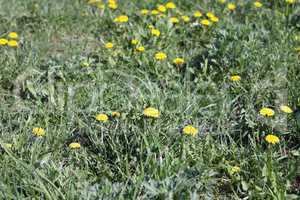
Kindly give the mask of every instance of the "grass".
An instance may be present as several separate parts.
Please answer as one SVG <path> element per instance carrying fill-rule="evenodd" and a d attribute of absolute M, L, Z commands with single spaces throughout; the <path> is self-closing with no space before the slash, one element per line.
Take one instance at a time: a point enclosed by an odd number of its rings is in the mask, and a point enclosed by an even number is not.
<path fill-rule="evenodd" d="M 227 5 L 212 0 L 200 1 L 174 0 L 177 8 L 166 12 L 166 17 L 139 14 L 141 9 L 153 9 L 164 1 L 146 1 L 128 0 L 120 1 L 116 10 L 108 8 L 100 9 L 84 0 L 45 1 L 27 0 L 2 1 L 0 11 L 0 38 L 7 38 L 10 32 L 18 32 L 18 47 L 0 46 L 0 131 L 0 199 L 299 199 L 300 171 L 300 141 L 299 86 L 299 53 L 294 49 L 300 46 L 299 2 L 288 4 L 284 1 L 261 1 L 263 6 L 257 9 L 251 1 L 236 1 L 237 8 L 233 11 L 228 10 Z M 220 21 L 207 26 L 198 24 L 210 10 L 218 17 Z M 159 118 L 148 118 L 142 115 L 146 107 L 155 107 L 160 113 Z M 195 137 L 182 133 L 185 125 L 193 125 L 199 131 Z M 262 107 L 272 108 L 275 112 L 274 117 L 264 117 L 259 114 Z M 264 137 L 270 133 L 279 137 L 280 143 L 268 144 Z M 138 39 L 145 49 L 142 53 L 136 52 L 131 39 Z M 35 126 L 45 129 L 45 136 L 37 137 L 31 132 Z M 123 24 L 114 22 L 114 18 L 120 15 L 128 15 L 129 21 Z M 153 56 L 160 50 L 168 55 L 166 60 L 158 61 Z M 95 118 L 98 113 L 108 114 L 109 118 L 107 122 L 99 122 Z M 148 25 L 152 25 L 162 33 L 159 37 L 152 36 Z M 294 112 L 289 114 L 280 111 L 280 105 L 288 105 Z M 173 25 L 167 20 L 172 16 L 177 16 L 181 23 Z M 171 62 L 177 57 L 183 58 L 185 63 L 177 66 Z M 73 142 L 79 142 L 82 148 L 72 150 L 69 146 Z M 197 9 L 204 14 L 199 20 L 192 16 Z M 180 14 L 190 16 L 190 22 L 182 22 Z M 242 80 L 234 82 L 230 80 L 231 75 L 239 75 Z M 114 43 L 113 49 L 105 49 L 106 42 Z M 111 117 L 113 111 L 121 112 L 121 117 Z"/>

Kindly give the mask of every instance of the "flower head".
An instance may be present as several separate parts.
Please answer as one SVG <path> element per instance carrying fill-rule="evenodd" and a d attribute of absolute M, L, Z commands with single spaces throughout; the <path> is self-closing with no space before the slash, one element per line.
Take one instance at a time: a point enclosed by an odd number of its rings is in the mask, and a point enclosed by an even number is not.
<path fill-rule="evenodd" d="M 113 22 L 124 23 L 128 22 L 129 19 L 128 16 L 124 15 L 121 15 L 117 17 L 113 20 L 115 21 Z"/>
<path fill-rule="evenodd" d="M 106 114 L 99 114 L 97 115 L 96 116 L 96 120 L 101 122 L 105 122 L 108 121 L 109 118 L 108 117 Z"/>
<path fill-rule="evenodd" d="M 8 46 L 13 47 L 18 47 L 18 42 L 15 40 L 9 40 L 7 44 Z"/>
<path fill-rule="evenodd" d="M 261 2 L 257 1 L 255 3 L 254 1 L 254 6 L 257 8 L 259 8 L 263 6 L 263 4 Z"/>
<path fill-rule="evenodd" d="M 232 75 L 234 76 L 230 76 L 230 80 L 236 82 L 236 81 L 240 81 L 241 79 L 242 78 L 238 75 Z"/>
<path fill-rule="evenodd" d="M 149 10 L 145 9 L 143 9 L 139 12 L 143 15 L 147 15 L 149 12 Z"/>
<path fill-rule="evenodd" d="M 291 4 L 293 4 L 297 1 L 295 0 L 286 0 L 286 3 Z"/>
<path fill-rule="evenodd" d="M 201 24 L 205 26 L 209 26 L 211 24 L 209 20 L 205 19 L 204 19 L 200 21 Z"/>
<path fill-rule="evenodd" d="M 136 47 L 136 51 L 140 52 L 144 52 L 145 50 L 144 46 L 138 46 L 140 47 Z"/>
<path fill-rule="evenodd" d="M 169 2 L 165 4 L 165 7 L 168 9 L 175 9 L 176 7 L 175 3 L 171 2 Z"/>
<path fill-rule="evenodd" d="M 18 39 L 18 34 L 15 32 L 10 32 L 8 35 L 9 38 L 12 39 Z"/>
<path fill-rule="evenodd" d="M 213 22 L 218 22 L 219 20 L 219 18 L 215 16 L 214 16 L 209 19 Z"/>
<path fill-rule="evenodd" d="M 145 109 L 144 110 L 143 112 L 144 116 L 151 118 L 159 118 L 160 114 L 160 113 L 157 109 L 152 107 L 149 107 Z"/>
<path fill-rule="evenodd" d="M 132 39 L 131 42 L 132 45 L 137 45 L 139 42 L 140 41 L 136 39 Z"/>
<path fill-rule="evenodd" d="M 182 131 L 183 131 L 183 134 L 188 135 L 190 135 L 194 137 L 197 135 L 198 131 L 199 130 L 191 125 L 188 125 L 184 127 Z"/>
<path fill-rule="evenodd" d="M 280 108 L 280 110 L 284 112 L 289 114 L 292 113 L 293 113 L 293 111 L 289 106 L 285 105 L 281 105 Z"/>
<path fill-rule="evenodd" d="M 176 17 L 171 17 L 169 20 L 170 22 L 174 24 L 179 23 L 179 19 Z"/>
<path fill-rule="evenodd" d="M 186 61 L 182 58 L 175 58 L 173 61 L 174 64 L 179 65 L 181 65 Z"/>
<path fill-rule="evenodd" d="M 157 8 L 158 11 L 161 12 L 165 12 L 166 11 L 166 7 L 163 5 L 158 5 Z"/>
<path fill-rule="evenodd" d="M 228 3 L 227 8 L 232 11 L 236 9 L 236 5 L 233 3 Z"/>
<path fill-rule="evenodd" d="M 235 174 L 240 172 L 241 170 L 239 166 L 234 166 L 230 168 L 230 174 Z"/>
<path fill-rule="evenodd" d="M 160 32 L 158 29 L 152 28 L 151 30 L 151 34 L 154 36 L 159 37 L 161 33 Z"/>
<path fill-rule="evenodd" d="M 8 40 L 4 38 L 0 38 L 0 45 L 3 46 L 7 45 L 8 41 Z"/>
<path fill-rule="evenodd" d="M 110 42 L 109 42 L 105 44 L 105 48 L 110 49 L 114 47 L 114 44 Z"/>
<path fill-rule="evenodd" d="M 261 109 L 260 112 L 261 115 L 267 117 L 271 117 L 275 115 L 275 113 L 273 109 L 264 107 L 264 108 Z"/>
<path fill-rule="evenodd" d="M 81 143 L 73 142 L 69 144 L 69 148 L 74 149 L 78 149 L 82 146 L 79 144 Z"/>
<path fill-rule="evenodd" d="M 195 11 L 193 15 L 193 16 L 197 18 L 202 17 L 203 14 L 199 11 Z"/>
<path fill-rule="evenodd" d="M 280 140 L 277 136 L 270 134 L 266 136 L 265 139 L 269 144 L 276 144 L 280 142 Z"/>
<path fill-rule="evenodd" d="M 117 118 L 121 116 L 121 113 L 116 111 L 115 111 L 113 112 L 112 113 L 112 117 Z"/>
<path fill-rule="evenodd" d="M 36 127 L 32 129 L 32 132 L 35 136 L 40 137 L 44 136 L 45 134 L 45 130 L 42 128 L 40 127 Z"/>
<path fill-rule="evenodd" d="M 214 13 L 210 12 L 206 13 L 206 16 L 209 18 L 211 18 L 215 16 Z"/>
<path fill-rule="evenodd" d="M 189 22 L 190 21 L 190 17 L 185 15 L 180 18 L 185 22 Z"/>
<path fill-rule="evenodd" d="M 155 54 L 156 61 L 157 60 L 164 60 L 168 57 L 167 56 L 166 54 L 162 52 L 159 52 Z"/>

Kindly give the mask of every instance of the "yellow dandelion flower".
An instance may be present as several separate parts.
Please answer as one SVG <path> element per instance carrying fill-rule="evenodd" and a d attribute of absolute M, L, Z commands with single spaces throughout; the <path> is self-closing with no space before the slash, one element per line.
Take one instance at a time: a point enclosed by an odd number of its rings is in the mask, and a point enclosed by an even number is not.
<path fill-rule="evenodd" d="M 175 3 L 171 2 L 169 2 L 165 4 L 165 7 L 168 9 L 175 9 L 176 7 Z"/>
<path fill-rule="evenodd" d="M 199 11 L 195 11 L 193 15 L 193 16 L 197 18 L 202 17 L 203 14 Z"/>
<path fill-rule="evenodd" d="M 3 38 L 1 38 L 0 41 L 0 45 L 4 46 L 7 45 L 8 41 L 7 39 Z"/>
<path fill-rule="evenodd" d="M 279 137 L 276 136 L 272 134 L 270 134 L 266 136 L 265 139 L 269 144 L 276 144 L 280 142 L 280 141 Z"/>
<path fill-rule="evenodd" d="M 239 166 L 234 166 L 230 168 L 230 174 L 235 174 L 240 172 L 241 170 Z"/>
<path fill-rule="evenodd" d="M 144 52 L 145 51 L 145 47 L 143 46 L 138 46 L 140 47 L 136 47 L 136 51 L 140 52 Z"/>
<path fill-rule="evenodd" d="M 114 22 L 120 23 L 124 23 L 128 22 L 129 19 L 128 16 L 124 15 L 121 15 L 117 17 L 114 19 Z"/>
<path fill-rule="evenodd" d="M 110 3 L 109 2 L 108 7 L 114 10 L 118 8 L 118 4 L 116 3 Z"/>
<path fill-rule="evenodd" d="M 116 111 L 115 111 L 113 112 L 112 113 L 112 117 L 117 118 L 121 116 L 121 113 Z"/>
<path fill-rule="evenodd" d="M 13 47 L 18 47 L 18 42 L 15 40 L 9 40 L 7 44 L 8 46 Z"/>
<path fill-rule="evenodd" d="M 114 47 L 114 44 L 110 42 L 109 42 L 105 44 L 105 48 L 110 49 Z"/>
<path fill-rule="evenodd" d="M 43 128 L 39 127 L 34 127 L 32 130 L 32 132 L 35 136 L 40 137 L 44 136 L 45 134 L 45 130 Z"/>
<path fill-rule="evenodd" d="M 73 149 L 77 149 L 81 148 L 81 147 L 80 143 L 74 142 L 69 144 L 69 148 Z"/>
<path fill-rule="evenodd" d="M 206 15 L 208 18 L 211 18 L 215 16 L 214 13 L 210 12 L 207 12 Z"/>
<path fill-rule="evenodd" d="M 153 15 L 158 15 L 159 13 L 159 11 L 157 10 L 152 10 L 151 13 Z"/>
<path fill-rule="evenodd" d="M 167 56 L 166 54 L 162 52 L 159 52 L 155 54 L 155 59 L 158 60 L 164 60 L 168 57 Z"/>
<path fill-rule="evenodd" d="M 147 15 L 149 12 L 149 10 L 145 9 L 143 9 L 139 12 L 143 15 Z"/>
<path fill-rule="evenodd" d="M 281 111 L 289 114 L 292 113 L 293 113 L 293 111 L 289 106 L 285 105 L 281 105 L 280 108 Z"/>
<path fill-rule="evenodd" d="M 171 17 L 169 20 L 170 22 L 174 24 L 179 23 L 179 19 L 176 17 Z"/>
<path fill-rule="evenodd" d="M 236 5 L 233 3 L 228 3 L 227 8 L 232 11 L 236 9 Z"/>
<path fill-rule="evenodd" d="M 261 109 L 260 112 L 261 115 L 267 117 L 271 117 L 275 115 L 275 113 L 273 109 L 264 107 L 264 108 Z"/>
<path fill-rule="evenodd" d="M 109 117 L 105 114 L 100 114 L 96 115 L 96 120 L 101 122 L 105 122 L 108 121 Z"/>
<path fill-rule="evenodd" d="M 293 4 L 297 1 L 295 0 L 286 0 L 286 3 L 291 4 Z"/>
<path fill-rule="evenodd" d="M 226 0 L 218 0 L 219 3 L 224 4 L 226 3 Z"/>
<path fill-rule="evenodd" d="M 144 108 L 143 115 L 150 118 L 159 118 L 160 114 L 160 113 L 157 109 L 152 107 L 149 107 L 145 109 Z"/>
<path fill-rule="evenodd" d="M 104 9 L 105 7 L 106 6 L 102 3 L 98 3 L 97 5 L 96 3 L 96 7 L 99 9 Z"/>
<path fill-rule="evenodd" d="M 201 24 L 205 26 L 209 26 L 211 24 L 209 20 L 205 19 L 204 19 L 200 21 Z"/>
<path fill-rule="evenodd" d="M 161 12 L 165 12 L 166 11 L 166 7 L 163 5 L 158 5 L 157 8 L 158 11 Z"/>
<path fill-rule="evenodd" d="M 211 21 L 216 23 L 217 22 L 219 21 L 219 18 L 215 16 L 214 16 L 210 18 Z"/>
<path fill-rule="evenodd" d="M 254 6 L 257 8 L 259 8 L 263 6 L 263 4 L 261 2 L 257 1 L 255 3 L 254 1 Z"/>
<path fill-rule="evenodd" d="M 230 80 L 236 82 L 236 81 L 240 81 L 241 79 L 242 78 L 238 75 L 232 75 L 234 76 L 230 76 Z"/>
<path fill-rule="evenodd" d="M 175 58 L 173 61 L 174 64 L 179 65 L 181 65 L 186 61 L 182 58 Z"/>
<path fill-rule="evenodd" d="M 132 45 L 137 45 L 139 42 L 140 41 L 136 39 L 132 39 L 131 42 Z"/>
<path fill-rule="evenodd" d="M 185 15 L 180 18 L 185 22 L 189 22 L 190 21 L 190 17 Z"/>
<path fill-rule="evenodd" d="M 151 28 L 151 34 L 154 36 L 159 37 L 161 33 L 160 32 L 158 29 L 153 28 L 152 30 Z"/>
<path fill-rule="evenodd" d="M 197 135 L 198 131 L 199 130 L 191 125 L 188 125 L 184 127 L 183 130 L 183 134 L 188 135 L 190 135 L 194 137 Z"/>
<path fill-rule="evenodd" d="M 9 38 L 12 39 L 18 39 L 18 34 L 15 32 L 10 32 L 8 35 Z"/>

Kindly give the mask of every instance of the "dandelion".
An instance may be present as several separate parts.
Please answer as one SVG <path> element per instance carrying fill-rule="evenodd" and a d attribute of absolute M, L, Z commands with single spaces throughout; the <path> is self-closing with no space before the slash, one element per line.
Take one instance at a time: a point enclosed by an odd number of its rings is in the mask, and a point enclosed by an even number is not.
<path fill-rule="evenodd" d="M 4 38 L 0 38 L 0 45 L 3 46 L 7 45 L 8 41 L 8 40 Z"/>
<path fill-rule="evenodd" d="M 209 26 L 211 24 L 209 20 L 205 19 L 204 19 L 200 21 L 201 24 L 205 26 Z"/>
<path fill-rule="evenodd" d="M 236 9 L 236 5 L 233 3 L 229 3 L 227 6 L 228 9 L 232 11 Z"/>
<path fill-rule="evenodd" d="M 240 172 L 241 170 L 239 166 L 234 166 L 230 168 L 230 174 L 235 174 Z"/>
<path fill-rule="evenodd" d="M 190 21 L 190 17 L 185 15 L 180 18 L 185 22 L 189 22 Z"/>
<path fill-rule="evenodd" d="M 82 146 L 79 144 L 81 143 L 73 142 L 69 144 L 69 148 L 74 149 L 78 149 Z"/>
<path fill-rule="evenodd" d="M 165 12 L 166 11 L 166 7 L 163 5 L 158 5 L 157 8 L 158 11 L 161 12 Z"/>
<path fill-rule="evenodd" d="M 226 3 L 226 0 L 218 0 L 219 3 L 224 4 Z"/>
<path fill-rule="evenodd" d="M 285 105 L 281 105 L 280 108 L 281 111 L 289 114 L 292 113 L 293 113 L 293 111 L 289 106 Z"/>
<path fill-rule="evenodd" d="M 136 51 L 140 52 L 144 52 L 145 51 L 145 47 L 144 46 L 140 46 L 136 48 Z"/>
<path fill-rule="evenodd" d="M 171 17 L 169 20 L 170 22 L 174 24 L 179 23 L 179 19 L 175 17 Z"/>
<path fill-rule="evenodd" d="M 155 54 L 155 59 L 158 60 L 164 60 L 168 57 L 167 56 L 166 54 L 162 52 L 159 52 Z"/>
<path fill-rule="evenodd" d="M 145 9 L 143 9 L 139 12 L 143 15 L 147 15 L 149 12 L 149 10 Z"/>
<path fill-rule="evenodd" d="M 115 21 L 113 22 L 124 23 L 128 22 L 129 19 L 128 16 L 124 15 L 121 15 L 117 17 L 113 20 Z"/>
<path fill-rule="evenodd" d="M 254 1 L 254 6 L 257 8 L 259 8 L 263 6 L 263 4 L 261 2 L 257 1 L 255 3 Z"/>
<path fill-rule="evenodd" d="M 150 118 L 159 118 L 160 114 L 160 113 L 157 109 L 152 107 L 149 107 L 145 109 L 144 108 L 143 115 Z"/>
<path fill-rule="evenodd" d="M 230 76 L 230 80 L 236 82 L 241 80 L 241 77 L 238 75 L 232 75 L 234 76 Z"/>
<path fill-rule="evenodd" d="M 286 0 L 286 3 L 291 4 L 293 4 L 297 1 L 295 0 Z"/>
<path fill-rule="evenodd" d="M 198 131 L 199 130 L 191 125 L 188 125 L 184 127 L 183 130 L 183 134 L 188 135 L 190 135 L 194 137 L 197 135 Z"/>
<path fill-rule="evenodd" d="M 158 29 L 153 28 L 152 30 L 151 28 L 151 34 L 154 36 L 159 37 L 161 33 L 160 32 Z"/>
<path fill-rule="evenodd" d="M 202 17 L 202 13 L 199 11 L 195 11 L 193 15 L 193 16 L 197 18 Z"/>
<path fill-rule="evenodd" d="M 118 8 L 118 4 L 116 3 L 110 3 L 109 2 L 108 7 L 114 10 Z"/>
<path fill-rule="evenodd" d="M 105 44 L 105 48 L 108 49 L 112 49 L 114 46 L 114 44 L 110 42 L 109 42 Z"/>
<path fill-rule="evenodd" d="M 117 118 L 121 116 L 121 113 L 116 111 L 115 111 L 113 112 L 112 113 L 112 117 Z"/>
<path fill-rule="evenodd" d="M 152 10 L 151 13 L 153 15 L 158 15 L 159 13 L 159 11 L 157 10 Z"/>
<path fill-rule="evenodd" d="M 269 144 L 276 144 L 280 142 L 280 139 L 276 136 L 272 134 L 270 134 L 266 136 L 265 139 Z"/>
<path fill-rule="evenodd" d="M 175 3 L 171 2 L 169 2 L 165 4 L 165 7 L 168 9 L 175 9 L 176 7 Z"/>
<path fill-rule="evenodd" d="M 132 39 L 131 42 L 132 45 L 137 45 L 139 42 L 140 41 L 136 39 Z"/>
<path fill-rule="evenodd" d="M 15 40 L 9 40 L 7 44 L 8 46 L 13 47 L 18 47 L 18 42 Z"/>
<path fill-rule="evenodd" d="M 44 136 L 45 134 L 45 130 L 43 128 L 39 127 L 34 127 L 32 130 L 32 132 L 35 136 L 40 137 Z"/>
<path fill-rule="evenodd" d="M 12 39 L 18 39 L 18 34 L 15 32 L 10 32 L 8 35 L 9 38 Z"/>
<path fill-rule="evenodd" d="M 219 21 L 219 18 L 215 16 L 214 16 L 210 18 L 211 21 L 216 23 L 217 22 Z"/>
<path fill-rule="evenodd" d="M 108 121 L 109 118 L 108 117 L 106 114 L 99 114 L 97 115 L 96 116 L 96 120 L 101 122 L 105 122 Z"/>
<path fill-rule="evenodd" d="M 173 61 L 174 64 L 179 65 L 181 65 L 186 61 L 182 58 L 175 58 Z"/>
<path fill-rule="evenodd" d="M 210 12 L 206 13 L 206 16 L 209 18 L 211 18 L 215 16 L 214 13 Z"/>
<path fill-rule="evenodd" d="M 260 115 L 264 116 L 265 117 L 271 117 L 275 115 L 275 113 L 273 109 L 264 107 L 264 109 L 263 107 L 260 111 Z"/>

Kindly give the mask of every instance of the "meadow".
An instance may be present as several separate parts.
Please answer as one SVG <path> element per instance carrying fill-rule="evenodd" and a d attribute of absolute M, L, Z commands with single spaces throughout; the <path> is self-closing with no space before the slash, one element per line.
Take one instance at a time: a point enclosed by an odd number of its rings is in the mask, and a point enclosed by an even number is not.
<path fill-rule="evenodd" d="M 0 0 L 0 199 L 209 199 L 231 200 L 236 199 L 300 199 L 300 89 L 300 2 L 296 0 L 190 0 L 177 0 L 171 1 L 153 0 Z"/>

